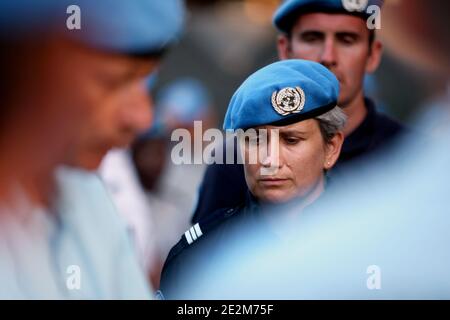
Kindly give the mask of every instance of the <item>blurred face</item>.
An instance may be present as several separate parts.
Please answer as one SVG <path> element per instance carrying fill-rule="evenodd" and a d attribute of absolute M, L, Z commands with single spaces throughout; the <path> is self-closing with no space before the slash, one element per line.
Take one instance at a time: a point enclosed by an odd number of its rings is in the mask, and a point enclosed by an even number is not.
<path fill-rule="evenodd" d="M 335 74 L 340 83 L 339 105 L 344 108 L 350 104 L 358 97 L 362 97 L 363 80 L 365 73 L 375 71 L 379 64 L 381 56 L 381 42 L 375 41 L 370 50 L 369 43 L 369 31 L 366 25 L 366 21 L 358 17 L 344 14 L 311 13 L 300 16 L 292 29 L 292 34 L 290 39 L 283 35 L 279 37 L 278 44 L 279 55 L 281 59 L 297 58 L 314 61 L 322 64 Z"/>
<path fill-rule="evenodd" d="M 247 184 L 252 194 L 262 202 L 277 203 L 284 202 L 296 197 L 300 197 L 306 200 L 318 197 L 324 188 L 324 170 L 330 169 L 338 158 L 343 140 L 342 133 L 337 134 L 328 145 L 324 142 L 317 119 L 309 119 L 294 124 L 282 127 L 264 126 L 256 129 L 279 129 L 279 135 L 277 141 L 271 141 L 272 137 L 268 133 L 268 150 L 272 149 L 271 144 L 275 142 L 279 143 L 279 150 L 277 160 L 268 151 L 266 159 L 259 159 L 258 164 L 248 164 L 248 160 L 244 165 Z M 278 170 L 272 175 L 261 175 L 261 168 L 272 166 L 276 162 Z M 246 143 L 244 151 L 247 160 L 249 154 L 259 152 L 254 145 Z"/>
<path fill-rule="evenodd" d="M 69 154 L 74 151 L 74 146 L 93 111 L 96 99 L 91 72 L 93 68 L 92 60 L 87 58 L 86 50 L 82 49 L 77 44 L 62 37 L 54 35 L 48 35 L 35 41 L 30 39 L 23 39 L 23 42 L 14 43 L 12 47 L 7 46 L 10 50 L 1 52 L 4 67 L 2 77 L 7 84 L 3 102 L 8 111 L 1 118 L 2 122 L 0 138 L 0 148 L 8 151 L 8 158 L 1 158 L 0 162 L 10 162 L 4 167 L 9 168 L 14 164 L 15 170 L 7 170 L 11 174 L 19 175 L 37 180 L 35 176 L 40 175 L 45 171 L 49 177 L 47 183 L 51 183 L 51 173 L 54 167 L 66 162 Z M 42 183 L 35 190 L 43 190 Z"/>
<path fill-rule="evenodd" d="M 83 57 L 85 62 L 82 76 L 84 80 L 80 87 L 74 89 L 77 95 L 85 96 L 83 109 L 88 109 L 87 115 L 80 131 L 68 160 L 69 164 L 87 169 L 96 169 L 109 149 L 116 147 L 123 147 L 129 145 L 138 134 L 150 126 L 152 117 L 151 102 L 146 84 L 146 78 L 156 67 L 157 61 L 131 57 L 123 55 L 104 54 L 92 51 L 86 51 Z"/>

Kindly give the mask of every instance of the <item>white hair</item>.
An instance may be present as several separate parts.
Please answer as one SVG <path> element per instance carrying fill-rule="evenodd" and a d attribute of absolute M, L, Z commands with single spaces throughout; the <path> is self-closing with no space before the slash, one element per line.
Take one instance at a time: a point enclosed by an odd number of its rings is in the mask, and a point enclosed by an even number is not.
<path fill-rule="evenodd" d="M 329 111 L 315 118 L 319 122 L 319 126 L 324 139 L 327 144 L 333 138 L 337 132 L 343 129 L 347 121 L 347 117 L 343 111 L 340 107 L 337 106 Z"/>

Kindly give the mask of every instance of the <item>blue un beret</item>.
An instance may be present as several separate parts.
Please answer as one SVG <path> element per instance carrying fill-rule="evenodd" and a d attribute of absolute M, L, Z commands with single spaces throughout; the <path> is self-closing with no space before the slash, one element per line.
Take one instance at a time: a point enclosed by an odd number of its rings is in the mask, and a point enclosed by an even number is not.
<path fill-rule="evenodd" d="M 56 32 L 64 32 L 70 37 L 74 38 L 91 47 L 103 50 L 121 53 L 142 54 L 157 53 L 162 50 L 169 44 L 177 39 L 182 31 L 185 15 L 185 8 L 183 0 L 75 0 L 16 0 L 12 1 L 0 1 L 0 37 L 13 38 L 20 38 L 31 35 L 38 38 L 40 34 L 50 34 Z M 80 10 L 80 29 L 69 30 L 65 23 L 72 16 L 71 5 L 77 5 Z"/>
<path fill-rule="evenodd" d="M 223 128 L 227 130 L 246 129 L 263 125 L 286 125 L 315 117 L 327 112 L 336 106 L 339 93 L 339 83 L 336 77 L 325 67 L 318 63 L 305 60 L 293 59 L 280 61 L 269 65 L 259 70 L 247 78 L 237 90 L 231 100 L 224 121 Z"/>
<path fill-rule="evenodd" d="M 148 52 L 156 52 L 162 50 L 173 41 L 177 39 L 181 32 L 184 21 L 185 8 L 183 0 L 166 0 L 162 1 L 150 0 L 73 0 L 70 2 L 75 4 L 79 3 L 81 10 L 84 15 L 84 32 L 81 33 L 82 40 L 93 46 L 111 51 L 115 51 L 129 53 L 144 54 Z"/>
<path fill-rule="evenodd" d="M 288 34 L 299 15 L 314 12 L 339 13 L 346 13 L 366 18 L 372 13 L 368 13 L 366 9 L 371 5 L 376 5 L 382 7 L 384 0 L 336 0 L 286 0 L 276 11 L 273 17 L 273 23 L 277 29 Z"/>

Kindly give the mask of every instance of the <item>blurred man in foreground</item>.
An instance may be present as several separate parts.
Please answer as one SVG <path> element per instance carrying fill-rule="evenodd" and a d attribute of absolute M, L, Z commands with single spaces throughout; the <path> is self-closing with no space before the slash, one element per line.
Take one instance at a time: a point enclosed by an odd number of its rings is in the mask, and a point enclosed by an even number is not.
<path fill-rule="evenodd" d="M 146 77 L 155 70 L 162 53 L 180 32 L 183 18 L 183 4 L 176 0 L 159 3 L 148 0 L 95 2 L 83 0 L 68 2 L 43 1 L 38 4 L 28 0 L 1 4 L 2 23 L 10 32 L 2 32 L 1 44 L 8 49 L 17 49 L 9 69 L 13 82 L 2 74 L 2 80 L 11 88 L 7 102 L 0 111 L 5 124 L 0 145 L 2 156 L 0 167 L 1 202 L 0 207 L 0 275 L 1 281 L 0 298 L 148 298 L 150 291 L 138 266 L 122 222 L 118 217 L 109 197 L 96 175 L 79 169 L 95 169 L 109 148 L 131 142 L 135 134 L 149 126 L 151 121 L 151 108 L 146 88 Z M 66 12 L 81 12 L 80 28 L 70 29 Z M 25 78 L 17 77 L 17 71 L 24 72 Z M 56 168 L 63 163 L 73 168 Z M 31 65 L 33 72 L 27 72 L 26 65 Z"/>

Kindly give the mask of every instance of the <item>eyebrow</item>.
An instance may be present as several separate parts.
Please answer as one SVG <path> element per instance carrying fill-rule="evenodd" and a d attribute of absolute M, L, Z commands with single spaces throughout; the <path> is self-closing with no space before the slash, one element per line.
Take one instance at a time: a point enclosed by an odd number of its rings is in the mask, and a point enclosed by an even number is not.
<path fill-rule="evenodd" d="M 142 69 L 143 69 L 140 65 L 136 64 L 132 64 L 130 63 L 127 67 L 127 69 L 123 71 L 122 75 L 122 79 L 125 81 L 129 81 L 139 77 L 141 77 L 145 76 L 145 74 Z"/>
<path fill-rule="evenodd" d="M 306 135 L 310 133 L 308 132 L 295 129 L 287 129 L 285 130 L 280 130 L 279 134 L 283 136 L 294 135 Z"/>
<path fill-rule="evenodd" d="M 299 38 L 300 37 L 311 36 L 323 37 L 325 34 L 325 32 L 316 30 L 305 30 L 298 33 Z"/>
<path fill-rule="evenodd" d="M 323 36 L 328 32 L 317 30 L 312 29 L 310 30 L 304 30 L 297 33 L 300 36 L 306 36 L 310 35 L 319 36 Z M 347 36 L 358 37 L 362 36 L 357 32 L 355 31 L 351 31 L 347 30 L 349 31 L 335 31 L 332 33 L 336 36 Z"/>
<path fill-rule="evenodd" d="M 353 38 L 357 39 L 361 37 L 361 35 L 356 32 L 350 31 L 339 31 L 341 32 L 336 32 L 335 35 L 339 37 L 342 37 L 349 36 Z"/>

